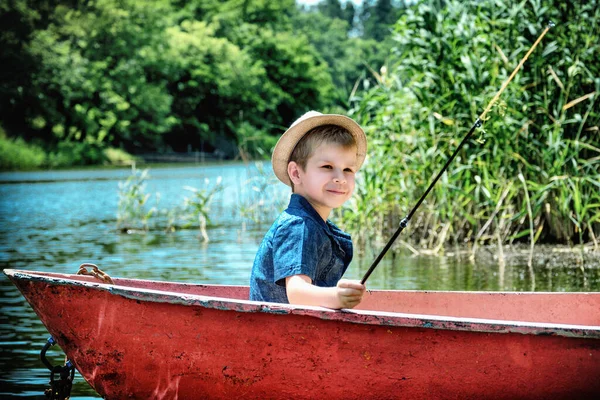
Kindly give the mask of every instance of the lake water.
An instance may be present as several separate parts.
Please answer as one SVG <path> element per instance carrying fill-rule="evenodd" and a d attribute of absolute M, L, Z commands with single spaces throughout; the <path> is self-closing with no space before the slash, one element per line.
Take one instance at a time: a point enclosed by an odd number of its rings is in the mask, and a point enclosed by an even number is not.
<path fill-rule="evenodd" d="M 270 182 L 268 166 L 229 163 L 216 165 L 150 168 L 145 192 L 151 195 L 148 204 L 164 213 L 182 206 L 185 198 L 193 193 L 183 187 L 210 188 L 221 176 L 223 189 L 215 195 L 209 215 L 214 226 L 208 229 L 209 242 L 202 242 L 198 229 L 178 229 L 171 233 L 153 224 L 148 232 L 121 233 L 117 228 L 119 182 L 126 180 L 132 174 L 130 169 L 94 169 L 59 171 L 0 173 L 0 268 L 75 273 L 82 262 L 95 263 L 111 276 L 163 280 L 246 285 L 249 279 L 252 262 L 259 243 L 274 217 L 287 201 L 289 190 L 284 184 Z M 503 269 L 488 256 L 489 262 L 472 264 L 463 258 L 404 255 L 385 258 L 369 279 L 368 287 L 375 289 L 478 290 L 532 290 L 532 279 L 525 264 L 508 265 Z M 0 398 L 42 398 L 49 379 L 49 371 L 40 363 L 39 354 L 49 335 L 19 292 L 2 273 L 0 277 Z M 548 265 L 545 261 L 535 263 L 535 291 L 600 291 L 600 275 L 597 266 L 582 268 L 568 262 Z M 350 279 L 360 279 L 380 248 L 358 252 L 346 275 Z M 71 399 L 100 398 L 77 373 Z M 61 364 L 65 357 L 55 345 L 48 353 L 55 366 Z M 249 215 L 264 222 L 251 222 Z"/>

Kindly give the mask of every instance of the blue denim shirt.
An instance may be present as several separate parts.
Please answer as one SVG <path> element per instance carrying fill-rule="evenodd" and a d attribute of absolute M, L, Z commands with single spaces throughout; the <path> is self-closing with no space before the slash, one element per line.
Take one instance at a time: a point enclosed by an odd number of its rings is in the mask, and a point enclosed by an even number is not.
<path fill-rule="evenodd" d="M 289 303 L 286 292 L 285 281 L 287 277 L 300 274 L 310 276 L 314 285 L 324 287 L 335 287 L 352 260 L 353 252 L 351 237 L 329 221 L 324 221 L 306 199 L 297 194 L 292 194 L 288 207 L 275 221 L 263 239 L 255 258 L 250 280 L 250 300 L 284 303 Z"/>

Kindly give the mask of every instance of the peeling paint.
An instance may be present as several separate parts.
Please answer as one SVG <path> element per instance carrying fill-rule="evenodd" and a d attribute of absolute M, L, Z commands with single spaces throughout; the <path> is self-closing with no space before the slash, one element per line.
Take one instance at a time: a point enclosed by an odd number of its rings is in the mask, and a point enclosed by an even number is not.
<path fill-rule="evenodd" d="M 489 320 L 477 318 L 461 318 L 436 315 L 422 315 L 363 310 L 333 310 L 320 307 L 298 306 L 270 303 L 263 303 L 246 300 L 220 298 L 122 286 L 118 285 L 120 279 L 114 278 L 116 285 L 90 282 L 91 277 L 83 277 L 79 275 L 71 275 L 9 270 L 4 271 L 16 285 L 16 281 L 41 282 L 61 286 L 85 287 L 106 291 L 113 295 L 138 301 L 189 306 L 199 306 L 210 309 L 248 313 L 264 313 L 282 315 L 298 315 L 311 316 L 316 318 L 358 324 L 413 327 L 448 330 L 499 333 L 518 333 L 528 335 L 555 335 L 574 338 L 579 337 L 600 339 L 600 326 L 593 326 L 539 323 L 516 321 Z M 600 298 L 600 293 L 589 293 L 589 295 Z M 513 293 L 518 297 L 522 293 Z M 503 293 L 506 297 L 510 293 Z"/>
<path fill-rule="evenodd" d="M 536 398 L 587 398 L 600 392 L 600 382 L 597 377 L 600 366 L 600 325 L 591 326 L 354 309 L 337 311 L 318 307 L 303 307 L 204 295 L 201 286 L 180 285 L 186 293 L 176 292 L 177 284 L 143 281 L 114 279 L 115 285 L 100 284 L 91 278 L 72 275 L 5 270 L 84 378 L 105 398 L 274 398 L 386 398 L 399 389 L 405 398 L 460 398 L 519 398 L 524 387 Z M 209 293 L 244 293 L 244 289 L 212 286 Z M 371 304 L 401 292 L 370 293 Z M 428 292 L 428 300 L 448 295 L 441 292 Z M 508 302 L 523 295 L 501 294 Z M 599 294 L 590 294 L 590 299 L 600 299 Z M 555 299 L 569 299 L 562 294 Z"/>

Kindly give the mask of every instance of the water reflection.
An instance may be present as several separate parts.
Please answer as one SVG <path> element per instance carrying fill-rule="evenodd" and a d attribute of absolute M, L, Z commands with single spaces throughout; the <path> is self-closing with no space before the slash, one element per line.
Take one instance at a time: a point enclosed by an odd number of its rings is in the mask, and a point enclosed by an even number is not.
<path fill-rule="evenodd" d="M 384 258 L 369 279 L 368 284 L 371 288 L 413 290 L 448 290 L 471 291 L 531 291 L 532 281 L 526 264 L 484 264 L 480 262 L 470 263 L 468 257 L 426 256 L 414 256 L 410 253 L 404 253 Z M 532 266 L 536 280 L 535 291 L 600 291 L 600 270 L 596 262 L 583 269 L 567 261 L 561 263 L 557 262 Z M 354 261 L 347 274 L 354 279 L 361 279 L 367 271 L 374 256 L 371 252 Z"/>
<path fill-rule="evenodd" d="M 118 198 L 118 181 L 127 179 L 130 170 L 92 170 L 15 173 L 0 173 L 0 268 L 10 268 L 74 273 L 82 262 L 95 263 L 112 276 L 148 279 L 246 285 L 249 279 L 251 265 L 257 248 L 268 225 L 245 224 L 239 213 L 239 204 L 257 192 L 245 182 L 257 175 L 256 169 L 242 164 L 228 164 L 197 167 L 151 169 L 146 191 L 151 194 L 160 193 L 160 207 L 168 208 L 180 205 L 185 195 L 184 186 L 200 187 L 206 179 L 214 180 L 221 175 L 226 189 L 215 198 L 213 221 L 218 225 L 209 229 L 210 243 L 201 243 L 197 230 L 182 230 L 172 233 L 154 230 L 144 234 L 121 234 L 116 231 L 116 217 Z M 466 258 L 448 257 L 416 257 L 409 253 L 389 254 L 369 278 L 369 288 L 425 290 L 530 290 L 531 283 L 525 264 L 500 266 L 495 262 L 471 264 Z M 40 364 L 39 353 L 49 335 L 46 330 L 17 290 L 5 276 L 0 275 L 0 398 L 39 398 L 47 384 L 50 373 Z M 584 269 L 567 265 L 550 267 L 534 264 L 537 291 L 559 291 L 600 290 L 600 276 L 597 268 Z M 365 254 L 358 253 L 347 274 L 348 278 L 361 279 L 379 249 L 366 249 Z M 77 375 L 72 394 L 73 399 L 98 398 L 94 391 Z M 62 362 L 60 349 L 55 348 L 48 352 L 55 366 Z M 281 184 L 275 188 L 282 197 L 287 196 L 288 189 Z"/>

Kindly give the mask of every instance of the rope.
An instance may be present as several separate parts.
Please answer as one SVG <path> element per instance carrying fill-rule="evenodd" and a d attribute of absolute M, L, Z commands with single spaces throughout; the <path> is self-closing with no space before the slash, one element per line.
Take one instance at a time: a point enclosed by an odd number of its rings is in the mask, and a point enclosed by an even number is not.
<path fill-rule="evenodd" d="M 85 275 L 92 276 L 107 284 L 114 284 L 112 278 L 107 274 L 98 268 L 95 264 L 88 263 L 84 263 L 80 265 L 78 272 L 77 270 L 77 275 Z M 86 267 L 92 267 L 92 271 L 88 271 Z"/>

